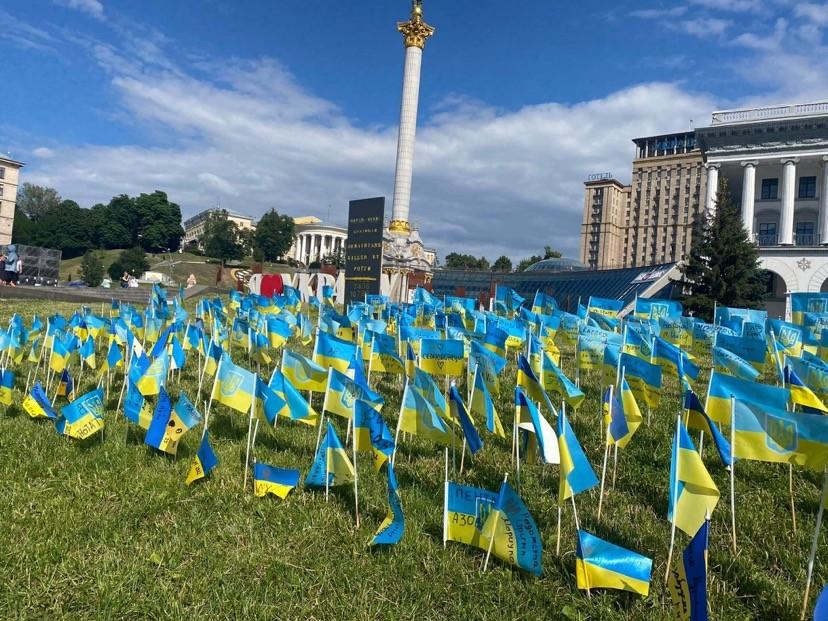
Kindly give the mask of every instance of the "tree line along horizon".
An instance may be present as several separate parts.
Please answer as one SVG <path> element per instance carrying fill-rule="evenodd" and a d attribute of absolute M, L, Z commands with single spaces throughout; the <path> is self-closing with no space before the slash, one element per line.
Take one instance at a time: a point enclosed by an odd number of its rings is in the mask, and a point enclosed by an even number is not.
<path fill-rule="evenodd" d="M 103 264 L 95 251 L 111 249 L 123 249 L 108 271 L 114 280 L 124 272 L 138 274 L 150 268 L 145 253 L 177 251 L 184 233 L 179 205 L 170 201 L 163 190 L 133 197 L 123 194 L 113 197 L 108 204 L 99 203 L 86 210 L 72 200 L 62 198 L 54 188 L 24 183 L 18 193 L 12 239 L 14 243 L 61 249 L 65 259 L 86 255 L 82 264 L 91 272 L 85 282 L 97 286 L 103 277 Z M 694 219 L 690 252 L 681 265 L 681 298 L 686 308 L 702 317 L 712 316 L 714 304 L 751 308 L 763 307 L 769 288 L 769 273 L 760 268 L 758 246 L 752 242 L 742 223 L 739 209 L 732 199 L 726 180 L 721 179 L 715 212 Z M 276 262 L 287 254 L 294 241 L 295 226 L 292 218 L 271 209 L 260 218 L 255 231 L 241 229 L 221 212 L 210 214 L 200 244 L 190 243 L 182 249 L 226 262 L 250 257 L 255 261 Z M 486 258 L 453 252 L 445 256 L 445 268 L 502 272 L 523 271 L 538 261 L 563 256 L 547 244 L 543 254 L 526 257 L 515 266 L 505 254 L 490 264 Z M 342 267 L 345 259 L 341 253 L 322 258 L 322 262 Z"/>

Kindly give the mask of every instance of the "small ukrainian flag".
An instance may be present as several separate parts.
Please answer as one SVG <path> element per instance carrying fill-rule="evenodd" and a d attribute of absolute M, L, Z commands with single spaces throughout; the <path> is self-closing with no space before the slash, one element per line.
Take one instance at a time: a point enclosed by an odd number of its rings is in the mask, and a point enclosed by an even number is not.
<path fill-rule="evenodd" d="M 218 458 L 213 450 L 209 440 L 209 432 L 205 429 L 201 442 L 185 481 L 186 485 L 190 485 L 195 481 L 205 478 L 218 464 Z"/>
<path fill-rule="evenodd" d="M 258 497 L 263 497 L 268 494 L 272 494 L 282 499 L 286 498 L 290 491 L 298 485 L 300 477 L 300 471 L 297 469 L 287 469 L 256 462 L 253 469 L 254 489 L 254 495 Z"/>

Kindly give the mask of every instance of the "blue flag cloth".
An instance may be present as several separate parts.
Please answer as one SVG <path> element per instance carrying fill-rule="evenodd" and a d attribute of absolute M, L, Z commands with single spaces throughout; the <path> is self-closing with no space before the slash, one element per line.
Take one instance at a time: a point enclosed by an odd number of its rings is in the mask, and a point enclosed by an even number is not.
<path fill-rule="evenodd" d="M 536 524 L 528 509 L 518 494 L 505 480 L 501 486 L 494 509 L 489 515 L 483 527 L 483 535 L 491 541 L 491 551 L 497 557 L 537 576 L 542 575 L 542 540 Z"/>
<path fill-rule="evenodd" d="M 389 504 L 387 516 L 381 524 L 371 541 L 369 545 L 394 545 L 400 541 L 405 531 L 405 521 L 397 482 L 392 463 L 388 460 L 386 469 L 388 478 L 388 502 Z"/>
<path fill-rule="evenodd" d="M 449 402 L 449 407 L 453 418 L 459 420 L 462 429 L 469 449 L 472 455 L 476 454 L 483 446 L 483 442 L 475 428 L 469 416 L 465 405 L 455 386 L 453 384 L 450 389 Z"/>
<path fill-rule="evenodd" d="M 576 569 L 577 585 L 579 589 L 611 588 L 630 591 L 646 597 L 649 591 L 652 563 L 651 559 L 602 539 L 583 530 L 579 530 L 576 554 Z"/>
<path fill-rule="evenodd" d="M 708 617 L 707 608 L 707 555 L 709 522 L 705 521 L 692 539 L 679 560 L 676 567 L 670 569 L 667 584 L 668 589 L 675 608 L 675 618 L 684 621 L 707 621 Z"/>

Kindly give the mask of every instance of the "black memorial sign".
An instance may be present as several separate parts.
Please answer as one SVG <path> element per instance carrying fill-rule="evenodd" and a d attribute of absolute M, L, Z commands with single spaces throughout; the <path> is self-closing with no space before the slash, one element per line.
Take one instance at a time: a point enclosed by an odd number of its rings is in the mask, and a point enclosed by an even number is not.
<path fill-rule="evenodd" d="M 372 198 L 350 201 L 349 208 L 348 238 L 346 247 L 345 304 L 355 301 L 363 301 L 366 294 L 379 294 L 382 263 L 382 247 L 385 197 Z"/>

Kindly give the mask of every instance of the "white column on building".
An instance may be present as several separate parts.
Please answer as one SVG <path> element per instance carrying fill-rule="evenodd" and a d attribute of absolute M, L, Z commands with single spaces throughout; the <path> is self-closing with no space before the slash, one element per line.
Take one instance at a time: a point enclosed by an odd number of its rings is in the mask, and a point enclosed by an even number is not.
<path fill-rule="evenodd" d="M 321 257 L 323 237 L 320 233 L 315 236 L 315 253 L 314 260 L 319 261 Z"/>
<path fill-rule="evenodd" d="M 715 211 L 718 189 L 719 164 L 713 163 L 706 164 L 707 174 L 707 189 L 705 207 L 707 213 L 711 214 Z"/>
<path fill-rule="evenodd" d="M 300 236 L 300 257 L 299 259 L 301 262 L 306 264 L 306 255 L 307 239 L 307 235 L 303 233 Z"/>
<path fill-rule="evenodd" d="M 297 235 L 294 239 L 293 251 L 293 255 L 294 260 L 300 260 L 301 250 L 301 245 L 299 236 Z"/>
<path fill-rule="evenodd" d="M 820 216 L 821 230 L 820 243 L 823 245 L 828 245 L 828 156 L 823 156 L 822 169 L 822 181 L 820 189 Z"/>
<path fill-rule="evenodd" d="M 782 160 L 783 168 L 781 195 L 781 206 L 779 240 L 779 245 L 793 245 L 794 241 L 794 210 L 795 192 L 796 164 L 799 158 L 787 158 Z"/>
<path fill-rule="evenodd" d="M 743 224 L 748 233 L 749 237 L 753 237 L 754 210 L 755 196 L 755 176 L 757 161 L 747 161 L 742 163 L 744 170 L 742 194 L 742 214 Z"/>

